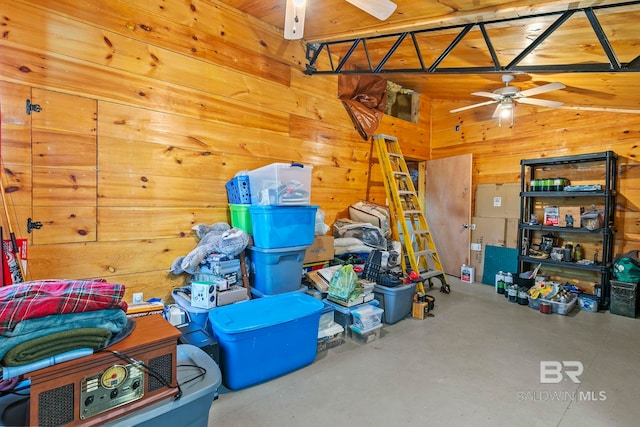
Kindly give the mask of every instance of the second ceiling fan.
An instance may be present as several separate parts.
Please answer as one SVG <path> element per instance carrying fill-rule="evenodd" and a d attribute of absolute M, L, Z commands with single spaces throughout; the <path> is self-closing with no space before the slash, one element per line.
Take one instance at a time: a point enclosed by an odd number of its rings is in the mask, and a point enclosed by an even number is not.
<path fill-rule="evenodd" d="M 543 107 L 554 108 L 562 106 L 564 102 L 539 99 L 529 97 L 535 95 L 566 88 L 564 84 L 557 82 L 550 83 L 537 87 L 521 91 L 518 87 L 508 85 L 514 79 L 514 75 L 502 75 L 502 80 L 505 84 L 504 87 L 497 89 L 492 92 L 473 92 L 472 95 L 491 98 L 491 100 L 451 110 L 450 113 L 454 113 L 482 106 L 494 104 L 498 104 L 492 117 L 500 119 L 510 117 L 513 125 L 513 114 L 514 100 L 518 103 L 529 104 Z"/>
<path fill-rule="evenodd" d="M 306 6 L 306 0 L 286 0 L 284 31 L 284 38 L 290 40 L 302 38 L 304 33 L 304 26 Z M 382 21 L 386 20 L 395 10 L 397 6 L 395 3 L 389 0 L 344 0 Z"/>

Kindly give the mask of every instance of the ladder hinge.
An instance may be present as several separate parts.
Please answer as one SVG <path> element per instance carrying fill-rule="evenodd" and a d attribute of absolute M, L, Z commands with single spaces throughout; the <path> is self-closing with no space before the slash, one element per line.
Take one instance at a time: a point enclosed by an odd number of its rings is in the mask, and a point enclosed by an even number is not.
<path fill-rule="evenodd" d="M 27 99 L 26 102 L 26 114 L 29 115 L 30 115 L 32 111 L 35 112 L 40 112 L 42 111 L 42 107 L 38 104 L 32 104 L 30 99 Z"/>

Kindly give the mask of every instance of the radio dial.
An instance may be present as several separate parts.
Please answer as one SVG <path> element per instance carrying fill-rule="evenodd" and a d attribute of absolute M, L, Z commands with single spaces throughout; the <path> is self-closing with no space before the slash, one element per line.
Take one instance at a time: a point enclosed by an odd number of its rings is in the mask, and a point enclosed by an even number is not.
<path fill-rule="evenodd" d="M 104 388 L 109 389 L 115 389 L 127 379 L 128 372 L 125 366 L 119 365 L 114 365 L 109 368 L 105 370 L 101 377 L 101 384 Z"/>

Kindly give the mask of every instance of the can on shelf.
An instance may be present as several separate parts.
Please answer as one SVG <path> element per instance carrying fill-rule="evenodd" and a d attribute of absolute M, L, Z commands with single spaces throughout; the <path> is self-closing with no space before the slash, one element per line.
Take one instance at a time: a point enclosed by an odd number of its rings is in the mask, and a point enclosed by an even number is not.
<path fill-rule="evenodd" d="M 541 185 L 540 181 L 542 181 L 537 179 L 532 179 L 531 182 L 530 187 L 530 191 L 537 192 L 537 191 L 541 191 Z"/>
<path fill-rule="evenodd" d="M 552 191 L 563 191 L 564 187 L 563 183 L 564 179 L 562 178 L 554 178 L 554 182 L 552 187 Z"/>

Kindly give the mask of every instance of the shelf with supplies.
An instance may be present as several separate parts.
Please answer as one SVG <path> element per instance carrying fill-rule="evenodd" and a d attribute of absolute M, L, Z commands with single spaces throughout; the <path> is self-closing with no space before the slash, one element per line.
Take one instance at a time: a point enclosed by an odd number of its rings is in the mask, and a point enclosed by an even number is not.
<path fill-rule="evenodd" d="M 609 303 L 609 284 L 613 255 L 615 200 L 617 189 L 617 154 L 611 151 L 597 153 L 547 158 L 521 160 L 520 216 L 518 230 L 518 273 L 533 270 L 539 263 L 543 272 L 545 267 L 553 274 L 567 280 L 573 280 L 588 292 L 598 295 L 600 307 L 607 308 Z"/>
<path fill-rule="evenodd" d="M 519 261 L 526 262 L 532 264 L 541 264 L 546 265 L 557 266 L 562 268 L 566 268 L 599 272 L 603 272 L 610 269 L 612 265 L 604 265 L 600 263 L 596 264 L 581 264 L 576 262 L 556 261 L 548 258 L 546 259 L 541 259 L 533 257 L 523 256 L 521 255 L 518 257 Z"/>
<path fill-rule="evenodd" d="M 611 190 L 596 190 L 594 191 L 586 191 L 582 192 L 576 191 L 525 191 L 520 193 L 521 197 L 562 197 L 569 198 L 574 197 L 578 198 L 591 197 L 603 197 L 609 195 L 615 195 L 615 191 Z"/>

